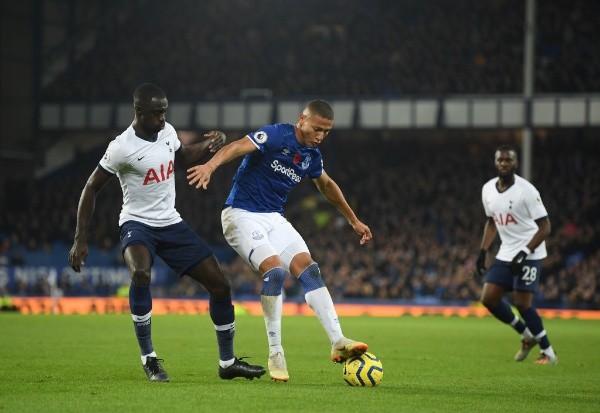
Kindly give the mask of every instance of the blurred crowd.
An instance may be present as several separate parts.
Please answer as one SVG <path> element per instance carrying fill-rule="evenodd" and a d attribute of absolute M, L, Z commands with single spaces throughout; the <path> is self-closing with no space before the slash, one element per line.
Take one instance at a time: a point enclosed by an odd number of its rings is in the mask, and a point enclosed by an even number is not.
<path fill-rule="evenodd" d="M 138 0 L 127 2 L 109 2 L 93 25 L 96 35 L 91 50 L 78 56 L 41 91 L 44 101 L 127 101 L 136 85 L 149 81 L 164 87 L 171 101 L 238 98 L 247 90 L 265 89 L 276 98 L 307 96 L 391 97 L 404 95 L 487 94 L 521 93 L 523 86 L 524 23 L 525 3 L 521 0 L 369 0 L 306 0 L 299 4 L 276 0 Z M 519 132 L 428 131 L 334 131 L 322 146 L 326 170 L 334 177 L 361 219 L 371 227 L 375 239 L 364 247 L 341 216 L 320 196 L 311 182 L 303 182 L 291 195 L 285 215 L 305 237 L 335 300 L 375 299 L 423 303 L 463 303 L 478 300 L 482 282 L 473 272 L 485 219 L 480 199 L 481 185 L 494 176 L 493 151 L 498 144 L 508 142 L 520 146 Z M 88 259 L 118 268 L 109 276 L 76 276 L 66 265 L 66 252 L 72 243 L 78 199 L 86 180 L 102 155 L 103 149 L 80 154 L 75 163 L 43 180 L 3 178 L 0 182 L 4 195 L 0 200 L 0 294 L 41 295 L 115 295 L 126 279 L 116 230 L 122 197 L 116 178 L 104 189 L 98 199 L 89 239 L 93 254 Z M 537 132 L 533 150 L 532 181 L 542 193 L 553 227 L 536 304 L 543 306 L 600 309 L 600 137 L 595 130 Z M 537 2 L 535 93 L 599 92 L 600 88 L 600 2 L 580 0 Z M 262 283 L 227 246 L 221 232 L 220 211 L 236 167 L 235 162 L 220 169 L 206 192 L 189 189 L 183 171 L 177 172 L 177 207 L 184 219 L 212 245 L 231 279 L 236 297 L 258 297 Z M 51 276 L 21 277 L 17 287 L 7 285 L 4 268 L 37 265 L 52 256 L 60 257 L 59 271 Z M 155 296 L 182 297 L 205 297 L 207 293 L 190 279 L 172 277 L 152 291 Z M 302 299 L 301 287 L 290 275 L 284 285 L 288 299 Z M 68 3 L 78 10 L 97 1 Z M 247 132 L 229 131 L 236 138 Z"/>
<path fill-rule="evenodd" d="M 299 4 L 277 0 L 177 0 L 173 1 L 139 0 L 118 4 L 114 13 L 105 13 L 99 22 L 93 47 L 70 64 L 43 92 L 44 100 L 98 101 L 129 100 L 135 85 L 148 81 L 165 86 L 171 100 L 238 98 L 244 89 L 267 88 L 278 98 L 294 95 L 389 96 L 420 94 L 520 93 L 523 89 L 525 3 L 521 0 L 409 0 L 399 1 L 377 0 L 306 0 Z M 587 92 L 600 90 L 600 43 L 597 36 L 600 23 L 600 2 L 581 0 L 556 0 L 549 2 L 537 2 L 537 34 L 534 90 L 539 93 Z M 74 7 L 85 8 L 85 3 L 73 3 Z"/>
<path fill-rule="evenodd" d="M 441 131 L 437 132 L 379 131 L 348 132 L 335 130 L 322 145 L 326 170 L 340 185 L 357 214 L 373 230 L 374 240 L 365 246 L 359 246 L 359 238 L 335 209 L 324 200 L 311 182 L 303 182 L 292 192 L 286 208 L 286 216 L 304 236 L 335 300 L 381 299 L 396 302 L 446 304 L 471 302 L 479 298 L 482 282 L 474 273 L 474 262 L 478 252 L 485 218 L 481 201 L 481 186 L 494 175 L 493 152 L 500 143 L 512 143 L 520 148 L 519 132 L 487 133 Z M 600 138 L 589 131 L 538 133 L 534 142 L 532 180 L 539 190 L 550 215 L 553 230 L 547 241 L 549 256 L 543 261 L 543 273 L 536 304 L 544 307 L 600 309 L 600 187 Z M 0 260 L 6 265 L 27 265 L 26 258 L 15 252 L 50 249 L 56 241 L 71 246 L 78 200 L 86 179 L 103 153 L 85 154 L 67 171 L 43 182 L 15 182 L 15 188 L 7 188 L 8 197 L 0 218 L 0 227 L 7 228 L 0 252 Z M 227 251 L 220 224 L 220 208 L 227 195 L 237 161 L 218 170 L 207 191 L 190 189 L 181 170 L 177 175 L 177 206 L 183 218 L 217 250 Z M 117 223 L 122 197 L 118 183 L 115 178 L 99 195 L 90 233 L 90 244 L 112 258 L 114 266 L 122 266 L 117 233 Z M 220 256 L 224 272 L 230 276 L 236 297 L 258 297 L 263 282 L 233 253 Z M 186 277 L 181 280 L 174 276 L 169 282 L 154 290 L 153 295 L 186 298 L 207 296 L 204 289 Z M 115 294 L 119 286 L 102 283 L 89 291 L 69 292 L 65 284 L 66 294 Z M 302 299 L 302 292 L 297 281 L 288 275 L 284 287 L 288 299 Z M 51 287 L 41 284 L 24 285 L 19 294 L 48 293 Z M 70 269 L 61 275 L 66 279 L 77 279 Z M 243 133 L 231 132 L 230 137 L 239 137 Z"/>

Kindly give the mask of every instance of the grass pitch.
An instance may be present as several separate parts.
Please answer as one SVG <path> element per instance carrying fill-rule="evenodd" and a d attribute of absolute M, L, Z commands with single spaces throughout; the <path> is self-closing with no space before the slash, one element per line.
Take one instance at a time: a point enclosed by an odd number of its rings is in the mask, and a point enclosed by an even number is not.
<path fill-rule="evenodd" d="M 552 366 L 534 365 L 537 349 L 522 363 L 513 362 L 513 356 L 520 344 L 516 334 L 493 318 L 423 317 L 380 318 L 366 317 L 348 317 L 341 320 L 346 336 L 367 342 L 384 364 L 384 377 L 381 385 L 374 388 L 355 388 L 347 386 L 342 378 L 341 366 L 329 362 L 329 342 L 315 317 L 283 317 L 283 335 L 290 379 L 288 383 L 271 382 L 267 373 L 262 379 L 222 381 L 218 378 L 216 339 L 209 316 L 170 315 L 153 317 L 153 343 L 171 379 L 171 383 L 150 383 L 143 372 L 130 315 L 44 316 L 0 314 L 0 412 L 222 412 L 459 412 L 499 411 L 599 412 L 600 405 L 600 321 L 545 319 L 545 325 L 559 358 L 559 365 Z M 266 339 L 262 317 L 237 316 L 236 355 L 251 356 L 250 363 L 266 365 Z"/>

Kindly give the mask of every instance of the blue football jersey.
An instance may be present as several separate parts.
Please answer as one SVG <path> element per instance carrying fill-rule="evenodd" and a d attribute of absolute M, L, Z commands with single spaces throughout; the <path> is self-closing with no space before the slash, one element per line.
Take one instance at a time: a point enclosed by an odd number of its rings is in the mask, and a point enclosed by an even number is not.
<path fill-rule="evenodd" d="M 288 124 L 276 124 L 262 127 L 258 131 L 248 134 L 244 139 L 250 139 L 259 150 L 245 156 L 233 179 L 233 185 L 224 206 L 231 206 L 253 212 L 278 212 L 283 214 L 283 206 L 291 189 L 300 182 L 303 177 L 314 179 L 321 176 L 323 169 L 322 155 L 318 148 L 306 146 L 299 143 L 295 136 L 294 125 Z"/>

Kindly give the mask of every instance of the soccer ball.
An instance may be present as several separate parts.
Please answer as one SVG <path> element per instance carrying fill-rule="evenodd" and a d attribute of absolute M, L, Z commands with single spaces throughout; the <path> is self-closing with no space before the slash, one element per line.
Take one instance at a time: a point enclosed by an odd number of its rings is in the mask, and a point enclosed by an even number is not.
<path fill-rule="evenodd" d="M 381 362 L 378 357 L 371 353 L 366 352 L 360 356 L 348 358 L 343 365 L 343 375 L 344 379 L 348 385 L 352 386 L 373 387 L 378 385 L 382 381 L 383 375 L 383 367 Z"/>

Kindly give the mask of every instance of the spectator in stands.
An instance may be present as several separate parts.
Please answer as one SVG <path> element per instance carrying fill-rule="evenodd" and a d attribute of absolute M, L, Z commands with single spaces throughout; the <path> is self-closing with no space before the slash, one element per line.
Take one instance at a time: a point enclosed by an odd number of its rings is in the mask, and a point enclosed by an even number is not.
<path fill-rule="evenodd" d="M 324 4 L 316 0 L 306 0 L 302 8 L 294 10 L 294 19 L 286 19 L 292 6 L 277 0 L 266 0 L 258 6 L 244 0 L 222 2 L 188 3 L 151 0 L 150 3 L 130 3 L 119 8 L 120 19 L 116 21 L 109 12 L 110 25 L 97 21 L 103 32 L 89 51 L 77 60 L 44 89 L 44 98 L 52 100 L 94 100 L 127 98 L 130 85 L 149 78 L 172 85 L 169 91 L 171 98 L 184 99 L 238 97 L 244 88 L 269 88 L 278 97 L 314 94 L 387 97 L 411 94 L 482 93 L 522 93 L 524 9 L 521 1 L 484 2 L 472 0 L 407 0 L 400 2 L 365 2 L 358 0 L 333 0 Z M 596 28 L 600 26 L 600 3 L 581 0 L 568 1 L 563 0 L 538 4 L 535 92 L 586 92 L 600 90 L 600 62 Z M 131 59 L 130 50 L 137 50 L 137 56 L 152 56 L 159 46 L 172 64 L 165 66 L 148 59 Z M 163 27 L 160 32 L 147 33 L 146 25 Z M 222 69 L 217 71 L 201 63 L 208 60 Z M 285 30 L 279 23 L 286 18 Z M 309 52 L 306 43 L 314 46 Z M 243 72 L 234 69 L 243 66 Z"/>

